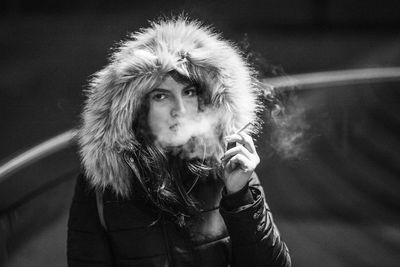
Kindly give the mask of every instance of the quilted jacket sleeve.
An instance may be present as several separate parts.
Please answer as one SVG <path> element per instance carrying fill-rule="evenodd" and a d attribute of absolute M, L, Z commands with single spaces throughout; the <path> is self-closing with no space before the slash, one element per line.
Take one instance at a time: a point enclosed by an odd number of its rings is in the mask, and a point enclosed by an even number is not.
<path fill-rule="evenodd" d="M 70 210 L 68 225 L 67 253 L 68 263 L 68 267 L 109 267 L 113 266 L 112 255 L 107 238 L 106 234 L 99 221 L 97 210 L 95 192 L 87 186 L 86 178 L 82 175 L 79 175 L 76 185 L 75 191 Z"/>
<path fill-rule="evenodd" d="M 226 224 L 231 239 L 232 247 L 232 257 L 233 259 L 232 266 L 291 266 L 291 261 L 288 249 L 285 243 L 281 240 L 279 232 L 273 220 L 273 218 L 265 199 L 264 193 L 258 178 L 255 173 L 252 177 L 248 187 L 253 199 L 249 202 L 249 198 L 245 196 L 248 192 L 241 195 L 242 201 L 247 204 L 232 208 L 226 201 L 226 195 L 221 199 L 220 212 Z"/>

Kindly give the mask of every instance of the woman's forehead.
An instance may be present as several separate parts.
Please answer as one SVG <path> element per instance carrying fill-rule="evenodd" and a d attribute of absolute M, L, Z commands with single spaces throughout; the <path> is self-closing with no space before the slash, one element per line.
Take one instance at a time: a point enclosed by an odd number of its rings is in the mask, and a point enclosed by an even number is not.
<path fill-rule="evenodd" d="M 169 75 L 167 75 L 163 80 L 155 89 L 170 90 L 178 90 L 183 89 L 187 87 L 192 85 L 190 82 L 180 81 L 175 80 L 174 78 Z"/>

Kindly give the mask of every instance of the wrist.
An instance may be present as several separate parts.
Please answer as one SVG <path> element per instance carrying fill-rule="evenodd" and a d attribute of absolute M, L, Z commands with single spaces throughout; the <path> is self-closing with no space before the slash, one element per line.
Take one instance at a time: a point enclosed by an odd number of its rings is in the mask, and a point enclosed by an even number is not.
<path fill-rule="evenodd" d="M 226 190 L 226 194 L 229 195 L 235 194 L 236 193 L 242 190 L 244 190 L 245 187 L 248 187 L 247 183 L 243 183 L 245 184 L 235 185 L 225 185 Z"/>
<path fill-rule="evenodd" d="M 229 194 L 226 187 L 224 189 L 222 192 L 222 206 L 226 208 L 227 210 L 231 210 L 244 205 L 250 204 L 254 202 L 254 199 L 251 192 L 249 188 L 249 184 L 247 182 L 241 189 L 233 193 Z"/>
<path fill-rule="evenodd" d="M 241 190 L 246 186 L 248 185 L 250 176 L 244 175 L 243 176 L 237 177 L 229 177 L 227 180 L 226 178 L 225 187 L 228 194 L 233 194 Z"/>

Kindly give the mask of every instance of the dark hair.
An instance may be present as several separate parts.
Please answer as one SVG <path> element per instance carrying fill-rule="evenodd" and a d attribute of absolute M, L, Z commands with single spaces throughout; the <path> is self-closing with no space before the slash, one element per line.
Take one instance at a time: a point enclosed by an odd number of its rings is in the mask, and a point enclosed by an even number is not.
<path fill-rule="evenodd" d="M 175 70 L 173 70 L 167 73 L 167 74 L 177 82 L 185 84 L 193 84 L 197 90 L 197 93 L 199 97 L 199 105 L 198 107 L 200 111 L 203 111 L 205 106 L 209 104 L 210 104 L 211 100 L 210 94 L 209 94 L 204 82 L 195 80 L 191 77 L 184 76 L 184 75 Z"/>
<path fill-rule="evenodd" d="M 140 174 L 142 182 L 146 184 L 149 193 L 155 201 L 160 211 L 174 220 L 181 227 L 186 226 L 188 218 L 195 217 L 200 214 L 200 207 L 196 200 L 189 196 L 190 191 L 191 191 L 200 177 L 208 175 L 212 169 L 207 159 L 200 160 L 198 159 L 189 160 L 182 158 L 171 151 L 164 150 L 154 144 L 155 138 L 151 133 L 150 129 L 147 122 L 147 117 L 149 110 L 149 95 L 146 95 L 143 100 L 139 109 L 138 115 L 133 122 L 133 131 L 138 141 L 139 145 L 136 150 L 137 152 L 134 158 Z M 200 88 L 195 81 L 193 81 L 175 71 L 172 71 L 168 73 L 175 81 L 183 83 L 195 83 L 199 94 L 199 110 L 204 103 L 203 98 L 206 93 L 204 88 Z M 185 189 L 185 182 L 189 185 Z"/>

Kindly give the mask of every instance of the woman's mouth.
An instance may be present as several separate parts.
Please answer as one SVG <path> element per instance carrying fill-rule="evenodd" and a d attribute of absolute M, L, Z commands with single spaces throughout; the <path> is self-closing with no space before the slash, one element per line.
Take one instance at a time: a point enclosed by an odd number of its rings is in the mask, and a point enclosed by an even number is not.
<path fill-rule="evenodd" d="M 177 131 L 179 127 L 179 125 L 180 124 L 176 123 L 169 127 L 171 129 L 169 130 L 176 131 Z"/>

